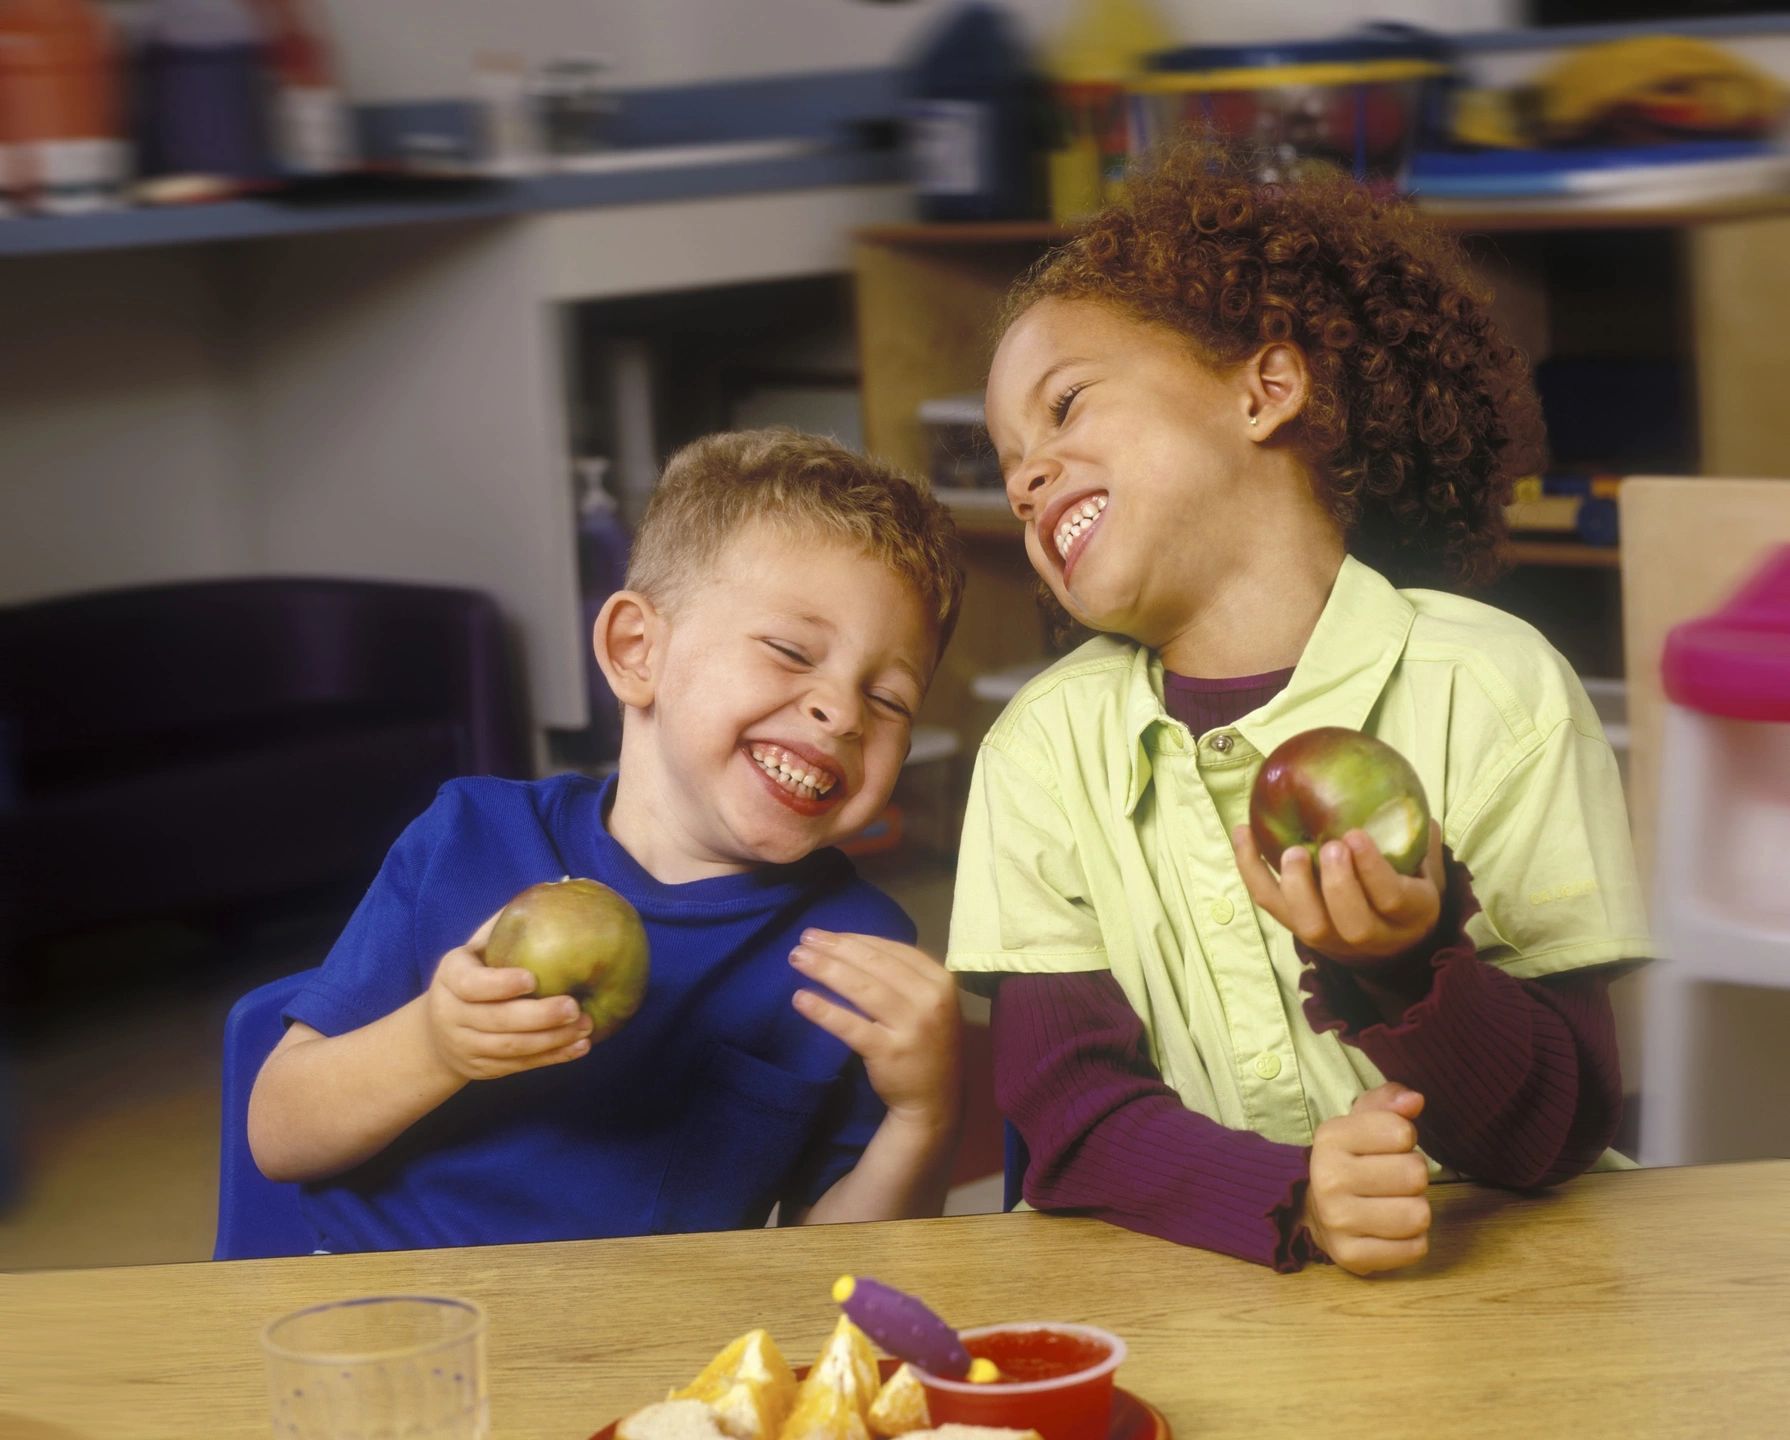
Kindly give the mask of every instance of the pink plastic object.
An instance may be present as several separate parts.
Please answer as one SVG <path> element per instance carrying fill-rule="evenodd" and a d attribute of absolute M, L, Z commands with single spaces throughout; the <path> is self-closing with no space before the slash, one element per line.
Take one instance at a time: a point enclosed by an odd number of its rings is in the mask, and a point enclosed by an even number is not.
<path fill-rule="evenodd" d="M 1679 706 L 1714 716 L 1737 720 L 1790 723 L 1790 545 L 1773 551 L 1758 571 L 1718 611 L 1672 628 L 1662 654 L 1662 676 L 1667 697 Z"/>

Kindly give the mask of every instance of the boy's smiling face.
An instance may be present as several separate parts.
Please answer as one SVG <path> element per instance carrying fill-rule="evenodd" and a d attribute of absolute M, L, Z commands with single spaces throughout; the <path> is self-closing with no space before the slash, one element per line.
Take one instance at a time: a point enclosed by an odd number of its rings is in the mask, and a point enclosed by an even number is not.
<path fill-rule="evenodd" d="M 846 837 L 876 817 L 888 799 L 909 748 L 911 728 L 936 660 L 937 633 L 915 588 L 877 559 L 843 542 L 760 523 L 733 537 L 704 576 L 691 581 L 664 610 L 647 606 L 650 645 L 648 692 L 617 692 L 629 706 L 612 832 L 651 873 L 670 883 L 794 860 Z"/>
<path fill-rule="evenodd" d="M 1257 454 L 1248 437 L 1248 391 L 1205 365 L 1180 337 L 1085 300 L 1046 299 L 1024 312 L 1003 337 L 991 367 L 986 394 L 987 422 L 1033 566 L 1066 609 L 1083 623 L 1161 649 L 1222 580 L 1242 537 L 1251 530 L 1243 483 Z"/>

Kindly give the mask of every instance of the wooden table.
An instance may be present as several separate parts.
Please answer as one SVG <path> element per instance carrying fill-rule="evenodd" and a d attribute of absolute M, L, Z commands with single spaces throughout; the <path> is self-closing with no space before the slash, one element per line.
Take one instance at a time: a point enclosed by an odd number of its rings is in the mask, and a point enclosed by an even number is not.
<path fill-rule="evenodd" d="M 1438 1190 L 1434 1254 L 1421 1269 L 1370 1282 L 1321 1266 L 1290 1277 L 1083 1220 L 1020 1214 L 905 1223 L 379 1255 L 0 1275 L 0 1436 L 7 1440 L 211 1440 L 268 1435 L 256 1334 L 264 1319 L 323 1298 L 380 1291 L 440 1291 L 476 1298 L 488 1307 L 495 1435 L 577 1440 L 692 1374 L 728 1338 L 763 1323 L 797 1364 L 809 1360 L 836 1316 L 827 1291 L 839 1272 L 858 1270 L 919 1292 L 959 1324 L 1037 1317 L 1100 1322 L 1125 1335 L 1132 1349 L 1119 1381 L 1156 1402 L 1182 1437 L 1395 1436 L 1435 1433 L 1540 1436 L 1758 1436 L 1790 1434 L 1790 1160 L 1589 1176 L 1542 1197 L 1514 1197 L 1463 1185 Z"/>

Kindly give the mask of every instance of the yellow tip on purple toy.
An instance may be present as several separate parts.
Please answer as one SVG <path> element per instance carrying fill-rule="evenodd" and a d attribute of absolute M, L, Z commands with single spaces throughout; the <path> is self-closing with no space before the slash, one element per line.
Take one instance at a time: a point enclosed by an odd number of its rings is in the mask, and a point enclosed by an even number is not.
<path fill-rule="evenodd" d="M 980 1384 L 993 1383 L 1002 1377 L 998 1368 L 992 1361 L 982 1357 L 976 1357 L 972 1361 L 967 1377 L 971 1383 Z"/>
<path fill-rule="evenodd" d="M 843 1303 L 851 1298 L 856 1288 L 856 1282 L 853 1276 L 847 1274 L 841 1276 L 833 1285 L 831 1294 L 835 1303 Z"/>

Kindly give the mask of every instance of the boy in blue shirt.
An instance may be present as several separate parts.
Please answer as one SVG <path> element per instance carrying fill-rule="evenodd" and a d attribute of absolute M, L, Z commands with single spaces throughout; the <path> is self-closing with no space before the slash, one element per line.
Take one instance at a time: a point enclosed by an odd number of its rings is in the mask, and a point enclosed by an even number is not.
<path fill-rule="evenodd" d="M 942 505 L 902 476 L 831 443 L 781 430 L 702 439 L 673 457 L 640 525 L 626 588 L 609 599 L 594 627 L 595 656 L 624 710 L 619 774 L 604 783 L 569 774 L 527 784 L 486 778 L 452 781 L 400 838 L 318 975 L 287 1007 L 288 1030 L 256 1079 L 248 1130 L 257 1164 L 273 1180 L 300 1181 L 317 1248 L 332 1251 L 564 1239 L 761 1225 L 779 1202 L 782 1223 L 899 1218 L 940 1210 L 960 1116 L 958 1009 L 952 978 L 913 945 L 913 924 L 832 846 L 881 812 L 906 756 L 912 722 L 956 618 L 963 578 L 955 529 Z M 627 1026 L 592 1047 L 588 1021 L 569 997 L 536 998 L 528 971 L 485 967 L 481 951 L 498 910 L 527 885 L 571 874 L 617 889 L 642 915 L 653 964 L 645 1002 Z"/>

